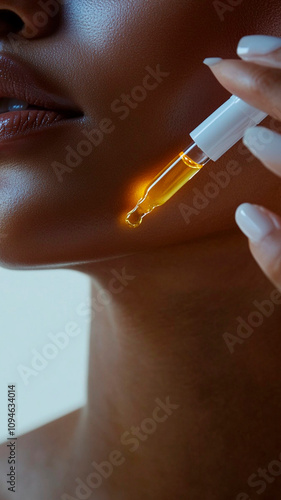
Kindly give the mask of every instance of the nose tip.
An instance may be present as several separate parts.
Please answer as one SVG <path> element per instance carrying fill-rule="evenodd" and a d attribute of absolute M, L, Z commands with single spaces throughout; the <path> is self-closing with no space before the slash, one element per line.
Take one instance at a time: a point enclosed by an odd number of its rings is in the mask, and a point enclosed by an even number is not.
<path fill-rule="evenodd" d="M 59 23 L 61 12 L 61 0 L 41 0 L 37 2 L 34 0 L 0 0 L 0 37 L 2 39 L 10 34 L 15 34 L 25 39 L 31 39 L 49 36 L 57 29 Z"/>

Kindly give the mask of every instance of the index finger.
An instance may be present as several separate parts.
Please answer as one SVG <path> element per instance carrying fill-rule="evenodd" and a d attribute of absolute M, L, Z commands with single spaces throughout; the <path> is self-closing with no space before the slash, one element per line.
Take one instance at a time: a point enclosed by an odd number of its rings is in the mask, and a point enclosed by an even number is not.
<path fill-rule="evenodd" d="M 263 111 L 276 119 L 281 121 L 281 69 L 273 68 L 269 68 L 250 62 L 238 60 L 223 60 L 215 59 L 207 60 L 203 61 L 208 65 L 219 82 L 231 93 L 239 97 L 253 106 Z"/>

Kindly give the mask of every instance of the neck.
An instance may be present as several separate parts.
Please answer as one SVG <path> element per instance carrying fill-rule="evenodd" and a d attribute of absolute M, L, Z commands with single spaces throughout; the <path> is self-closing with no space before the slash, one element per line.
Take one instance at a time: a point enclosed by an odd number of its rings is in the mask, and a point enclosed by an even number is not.
<path fill-rule="evenodd" d="M 113 450 L 120 450 L 122 466 L 113 466 L 113 473 L 103 483 L 103 487 L 119 498 L 117 491 L 122 491 L 121 484 L 126 484 L 126 496 L 119 497 L 141 499 L 148 490 L 154 499 L 175 498 L 184 493 L 193 498 L 202 490 L 202 499 L 208 490 L 207 483 L 217 481 L 218 491 L 222 480 L 217 469 L 225 458 L 222 454 L 222 433 L 227 434 L 231 427 L 230 408 L 245 404 L 242 393 L 255 395 L 252 385 L 253 379 L 261 368 L 261 356 L 264 362 L 264 336 L 269 327 L 276 342 L 280 315 L 278 311 L 260 328 L 256 339 L 250 338 L 234 345 L 232 355 L 223 335 L 227 332 L 237 335 L 237 317 L 247 318 L 254 309 L 253 302 L 268 299 L 274 287 L 264 278 L 251 257 L 245 240 L 237 233 L 223 233 L 207 239 L 133 255 L 84 267 L 82 271 L 92 278 L 92 306 L 88 404 L 83 417 L 83 429 L 87 429 L 83 450 L 86 456 L 93 457 L 93 449 L 97 463 L 106 461 Z M 229 441 L 224 452 L 240 458 L 240 444 Z M 202 485 L 196 471 L 204 469 L 205 481 Z M 271 372 L 265 362 L 265 371 L 268 377 Z M 235 477 L 232 477 L 234 494 L 236 490 Z M 246 369 L 246 381 L 240 376 Z M 247 421 L 240 425 L 247 426 Z"/>

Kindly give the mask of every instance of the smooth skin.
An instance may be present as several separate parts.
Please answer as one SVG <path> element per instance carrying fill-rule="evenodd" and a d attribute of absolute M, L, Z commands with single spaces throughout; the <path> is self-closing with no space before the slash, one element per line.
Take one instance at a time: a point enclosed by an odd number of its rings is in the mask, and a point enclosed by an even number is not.
<path fill-rule="evenodd" d="M 249 254 L 247 242 L 236 226 L 234 216 L 237 206 L 245 201 L 263 205 L 276 212 L 280 206 L 281 187 L 275 176 L 254 159 L 247 149 L 237 146 L 214 165 L 203 170 L 164 207 L 146 219 L 138 230 L 131 230 L 120 223 L 120 216 L 133 206 L 139 181 L 152 177 L 186 145 L 188 133 L 229 96 L 202 63 L 204 57 L 234 58 L 240 37 L 257 33 L 280 36 L 281 6 L 279 0 L 260 2 L 249 0 L 227 10 L 222 21 L 211 1 L 69 0 L 62 5 L 59 13 L 32 39 L 22 37 L 22 49 L 18 55 L 52 84 L 55 92 L 68 97 L 84 114 L 82 123 L 48 131 L 30 140 L 27 147 L 15 142 L 12 154 L 3 150 L 0 160 L 0 230 L 8 236 L 1 240 L 0 255 L 2 265 L 13 269 L 66 268 L 86 273 L 92 281 L 92 315 L 89 353 L 88 402 L 84 408 L 20 438 L 18 449 L 18 487 L 15 500 L 75 500 L 78 477 L 84 480 L 93 470 L 92 462 L 104 462 L 113 450 L 122 450 L 126 459 L 98 488 L 83 497 L 98 500 L 186 499 L 199 500 L 247 500 L 260 497 L 257 487 L 247 485 L 248 477 L 278 458 L 281 450 L 280 429 L 281 408 L 280 361 L 280 306 L 230 353 L 224 338 L 225 331 L 236 336 L 237 316 L 245 320 L 255 308 L 252 302 L 268 300 L 274 287 Z M 94 128 L 110 111 L 111 103 L 141 83 L 146 73 L 145 67 L 158 65 L 171 75 L 122 121 L 115 118 L 116 130 L 60 184 L 49 165 L 65 159 L 65 147 L 81 141 L 81 127 Z M 233 159 L 242 168 L 228 186 L 187 224 L 179 209 L 181 204 L 192 206 L 195 187 L 202 192 L 210 179 L 209 172 L 220 173 Z M 139 438 L 140 446 L 133 453 L 119 441 L 121 436 L 151 417 L 159 399 L 165 401 L 168 396 L 177 409 L 149 435 Z M 26 24 L 38 9 L 35 0 L 0 0 L 0 8 L 14 10 Z M 231 78 L 232 86 L 240 91 L 251 62 L 224 62 L 230 70 L 235 65 L 240 68 Z M 280 478 L 270 476 L 265 482 L 264 499 L 273 500 L 280 495 Z M 10 498 L 5 488 L 7 450 L 4 444 L 1 449 L 1 500 Z M 14 27 L 6 21 L 2 24 L 1 50 L 12 51 L 6 36 Z M 112 271 L 125 274 L 122 287 L 112 286 Z M 103 289 L 112 291 L 109 302 L 102 306 Z M 80 312 L 89 320 L 89 307 Z M 255 104 L 262 109 L 264 104 L 257 98 Z"/>

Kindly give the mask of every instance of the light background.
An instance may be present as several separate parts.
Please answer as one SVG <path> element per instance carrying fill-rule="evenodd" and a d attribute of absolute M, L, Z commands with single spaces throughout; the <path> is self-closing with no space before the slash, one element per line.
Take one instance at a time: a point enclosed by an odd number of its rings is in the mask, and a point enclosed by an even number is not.
<path fill-rule="evenodd" d="M 0 268 L 0 443 L 7 439 L 7 384 L 16 384 L 17 392 L 17 435 L 23 434 L 72 411 L 84 405 L 86 400 L 86 379 L 88 360 L 89 322 L 78 315 L 76 309 L 90 297 L 90 280 L 85 276 L 75 271 L 13 271 Z M 68 345 L 63 349 L 59 349 L 55 357 L 48 361 L 48 365 L 36 375 L 31 375 L 25 384 L 18 370 L 19 364 L 32 368 L 33 349 L 41 353 L 45 345 L 53 342 L 48 336 L 49 332 L 55 334 L 64 330 L 69 321 L 74 321 L 81 329 L 81 334 L 69 339 Z"/>

